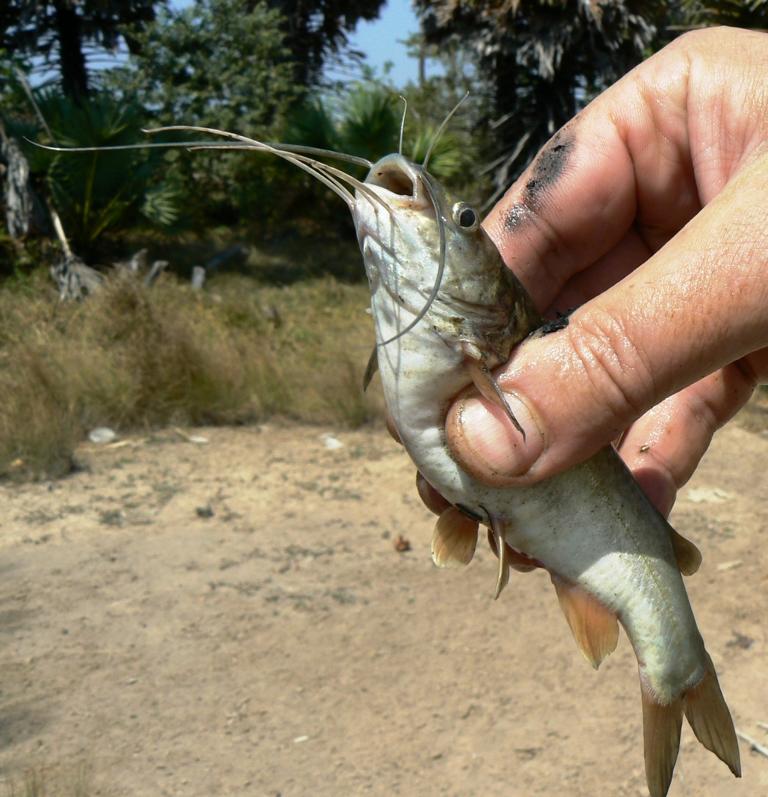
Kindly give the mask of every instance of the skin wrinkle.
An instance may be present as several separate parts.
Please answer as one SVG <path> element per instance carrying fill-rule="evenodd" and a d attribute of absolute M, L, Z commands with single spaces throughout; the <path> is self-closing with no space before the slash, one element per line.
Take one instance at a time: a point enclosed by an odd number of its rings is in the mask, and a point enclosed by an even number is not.
<path fill-rule="evenodd" d="M 737 370 L 739 374 L 750 387 L 750 395 L 757 386 L 760 380 L 757 372 L 752 366 L 748 358 L 741 358 L 732 363 L 732 366 Z"/>
<path fill-rule="evenodd" d="M 757 92 L 750 91 L 744 78 L 726 62 L 718 66 L 720 74 L 715 75 L 707 60 L 707 45 L 722 46 L 711 34 L 725 30 L 720 28 L 697 32 L 698 36 L 691 39 L 692 43 L 701 44 L 686 54 L 690 63 L 690 84 L 700 95 L 697 104 L 686 103 L 691 140 L 700 144 L 691 154 L 702 204 L 706 204 L 720 192 L 754 153 L 753 147 L 765 140 L 764 115 L 760 114 L 758 104 L 753 117 L 758 134 L 753 136 L 754 146 L 747 144 L 749 137 L 744 127 L 741 109 L 744 104 L 754 104 L 755 95 L 763 98 L 763 106 L 768 105 L 768 96 L 762 83 Z M 714 86 L 729 84 L 733 90 L 728 93 L 713 91 Z M 701 126 L 701 119 L 710 122 L 706 130 Z M 732 120 L 743 122 L 734 127 Z"/>
<path fill-rule="evenodd" d="M 561 310 L 565 307 L 577 307 L 595 295 L 603 292 L 630 274 L 634 270 L 636 262 L 644 262 L 652 253 L 634 226 L 627 233 L 621 241 L 605 256 L 594 263 L 591 268 L 579 271 L 565 283 L 555 303 L 550 306 L 550 311 Z"/>
<path fill-rule="evenodd" d="M 655 383 L 647 361 L 626 332 L 623 322 L 602 308 L 594 308 L 591 312 L 578 318 L 567 328 L 572 349 L 581 362 L 581 367 L 592 385 L 595 395 L 603 400 L 612 397 L 611 416 L 617 419 L 627 415 L 627 407 L 634 417 L 638 417 L 658 400 Z M 640 395 L 635 395 L 628 382 L 642 385 Z M 623 417 L 622 428 L 629 424 L 631 417 Z"/>
<path fill-rule="evenodd" d="M 642 120 L 624 117 L 614 120 L 614 125 L 632 163 L 636 208 L 635 227 L 650 251 L 655 252 L 671 239 L 680 227 L 696 215 L 701 207 L 690 161 L 690 150 L 682 143 L 687 141 L 687 110 L 679 106 L 676 95 L 680 93 L 687 97 L 689 61 L 681 76 L 676 74 L 672 87 L 665 78 L 668 68 L 661 58 L 656 73 L 648 77 L 643 76 L 635 78 L 632 84 L 636 97 L 629 104 L 639 103 Z M 664 193 L 663 186 L 651 184 L 648 174 L 666 175 L 663 183 L 673 182 L 686 187 L 682 191 L 677 189 L 679 210 L 671 213 L 666 202 L 663 214 L 659 217 L 657 194 Z M 638 130 L 653 132 L 649 146 L 632 139 Z M 646 150 L 653 154 L 653 163 L 644 163 Z M 679 54 L 670 53 L 666 56 L 679 58 Z M 673 129 L 680 123 L 683 129 Z M 644 174 L 641 180 L 638 172 Z"/>

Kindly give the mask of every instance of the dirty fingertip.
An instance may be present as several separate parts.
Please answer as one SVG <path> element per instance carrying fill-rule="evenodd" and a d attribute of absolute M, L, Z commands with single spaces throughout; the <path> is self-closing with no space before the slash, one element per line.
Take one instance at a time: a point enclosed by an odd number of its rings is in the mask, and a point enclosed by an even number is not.
<path fill-rule="evenodd" d="M 506 393 L 505 398 L 519 424 L 525 432 L 525 437 L 513 426 L 504 409 L 482 398 L 468 398 L 453 407 L 449 414 L 446 427 L 450 445 L 458 461 L 473 475 L 486 480 L 494 480 L 518 477 L 526 474 L 544 449 L 544 438 L 526 405 L 515 395 Z"/>
<path fill-rule="evenodd" d="M 450 503 L 431 485 L 419 471 L 416 472 L 416 485 L 418 494 L 422 501 L 429 510 L 438 516 L 442 514 L 446 509 L 450 507 Z"/>

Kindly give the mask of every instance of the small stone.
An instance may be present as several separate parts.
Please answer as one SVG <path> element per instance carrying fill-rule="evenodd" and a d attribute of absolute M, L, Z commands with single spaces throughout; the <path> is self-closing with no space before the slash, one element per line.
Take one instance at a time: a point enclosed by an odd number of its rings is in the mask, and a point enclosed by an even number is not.
<path fill-rule="evenodd" d="M 411 545 L 409 540 L 401 535 L 398 535 L 394 541 L 393 545 L 396 551 L 401 553 L 406 552 L 411 550 Z"/>
<path fill-rule="evenodd" d="M 104 444 L 112 442 L 117 438 L 117 434 L 113 429 L 106 427 L 98 427 L 91 430 L 88 435 L 89 440 L 93 443 L 98 444 Z"/>
<path fill-rule="evenodd" d="M 330 434 L 324 434 L 320 436 L 324 446 L 327 450 L 337 450 L 343 448 L 344 444 L 337 438 Z"/>

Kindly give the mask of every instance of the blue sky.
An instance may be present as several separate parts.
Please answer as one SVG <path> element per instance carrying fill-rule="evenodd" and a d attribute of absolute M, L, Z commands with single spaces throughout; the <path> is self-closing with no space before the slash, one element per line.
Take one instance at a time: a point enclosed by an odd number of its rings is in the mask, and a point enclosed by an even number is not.
<path fill-rule="evenodd" d="M 410 80 L 416 80 L 418 67 L 416 59 L 408 59 L 405 46 L 398 41 L 419 30 L 418 22 L 409 0 L 388 0 L 378 20 L 371 22 L 360 22 L 354 34 L 350 38 L 350 42 L 354 48 L 366 53 L 368 64 L 376 68 L 378 74 L 387 60 L 394 63 L 390 76 L 395 86 L 402 86 Z"/>

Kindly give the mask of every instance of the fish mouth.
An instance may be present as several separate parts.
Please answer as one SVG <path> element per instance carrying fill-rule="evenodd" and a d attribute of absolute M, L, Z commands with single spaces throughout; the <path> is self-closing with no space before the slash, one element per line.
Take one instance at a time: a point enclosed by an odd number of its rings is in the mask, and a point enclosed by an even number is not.
<path fill-rule="evenodd" d="M 424 179 L 421 168 L 400 155 L 394 154 L 381 159 L 372 166 L 365 181 L 367 185 L 380 187 L 390 194 L 400 198 L 399 203 L 416 210 L 431 208 L 432 204 L 423 184 Z"/>

